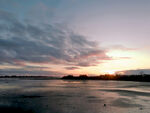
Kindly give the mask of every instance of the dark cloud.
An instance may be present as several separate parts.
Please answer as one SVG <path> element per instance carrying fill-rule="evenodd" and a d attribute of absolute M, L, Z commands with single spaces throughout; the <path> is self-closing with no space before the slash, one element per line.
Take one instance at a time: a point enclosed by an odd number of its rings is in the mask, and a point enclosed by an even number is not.
<path fill-rule="evenodd" d="M 53 71 L 48 71 L 36 70 L 32 69 L 34 70 L 29 70 L 25 68 L 26 69 L 23 68 L 19 69 L 15 69 L 11 68 L 13 69 L 9 68 L 11 69 L 0 69 L 0 75 L 16 75 L 20 76 L 24 75 L 28 75 L 32 76 L 30 75 L 35 76 L 63 76 L 67 74 L 65 73 L 64 73 Z"/>
<path fill-rule="evenodd" d="M 7 63 L 13 65 L 25 65 L 27 61 L 28 62 L 33 63 L 43 63 L 62 64 L 68 66 L 68 65 L 72 67 L 75 66 L 82 66 L 82 67 L 98 65 L 96 64 L 101 62 L 99 61 L 106 60 L 110 60 L 110 58 L 104 53 L 107 52 L 103 49 L 100 49 L 97 43 L 92 41 L 88 41 L 85 37 L 75 33 L 73 31 L 69 30 L 65 27 L 57 24 L 36 24 L 24 22 L 20 22 L 13 14 L 3 11 L 0 10 L 0 63 L 1 65 Z M 72 68 L 67 68 L 70 69 Z"/>
<path fill-rule="evenodd" d="M 142 74 L 140 73 L 146 74 L 150 74 L 150 69 L 136 69 L 134 70 L 126 70 L 115 72 L 119 74 L 119 73 L 128 75 L 137 74 Z"/>
<path fill-rule="evenodd" d="M 78 67 L 65 67 L 65 69 L 70 70 L 81 69 Z"/>

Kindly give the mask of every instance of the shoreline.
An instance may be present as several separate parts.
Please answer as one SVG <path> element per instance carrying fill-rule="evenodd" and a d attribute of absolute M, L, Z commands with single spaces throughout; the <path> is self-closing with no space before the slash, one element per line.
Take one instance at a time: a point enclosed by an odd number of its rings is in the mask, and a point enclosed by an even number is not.
<path fill-rule="evenodd" d="M 69 75 L 61 77 L 57 77 L 43 76 L 13 76 L 15 75 L 11 76 L 0 76 L 0 79 L 5 78 L 10 78 L 10 79 L 12 78 L 28 80 L 94 80 L 98 81 L 96 80 L 112 81 L 128 81 L 143 82 L 150 82 L 150 76 L 149 74 L 146 74 L 142 75 L 108 75 L 92 76 L 83 75 L 77 76 Z"/>

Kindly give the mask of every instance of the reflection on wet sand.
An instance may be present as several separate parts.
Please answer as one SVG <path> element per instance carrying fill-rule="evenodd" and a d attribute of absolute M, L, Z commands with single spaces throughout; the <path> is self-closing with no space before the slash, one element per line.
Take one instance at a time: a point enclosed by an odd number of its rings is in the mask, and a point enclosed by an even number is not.
<path fill-rule="evenodd" d="M 121 113 L 119 112 L 126 113 L 132 113 L 134 112 L 139 113 L 148 112 L 150 109 L 150 103 L 149 98 L 150 94 L 149 92 L 150 88 L 148 87 L 150 83 L 137 82 L 117 81 L 82 81 L 60 80 L 15 80 L 9 78 L 9 80 L 5 79 L 6 80 L 0 80 L 0 110 L 3 111 L 9 110 L 22 113 L 30 112 L 39 113 Z"/>

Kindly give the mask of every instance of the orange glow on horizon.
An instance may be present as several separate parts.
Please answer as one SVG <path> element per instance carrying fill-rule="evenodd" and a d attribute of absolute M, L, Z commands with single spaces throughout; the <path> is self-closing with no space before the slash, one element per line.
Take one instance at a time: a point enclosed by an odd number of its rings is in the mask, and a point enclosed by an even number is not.
<path fill-rule="evenodd" d="M 103 73 L 113 75 L 117 72 L 113 70 L 112 70 L 108 70 Z"/>

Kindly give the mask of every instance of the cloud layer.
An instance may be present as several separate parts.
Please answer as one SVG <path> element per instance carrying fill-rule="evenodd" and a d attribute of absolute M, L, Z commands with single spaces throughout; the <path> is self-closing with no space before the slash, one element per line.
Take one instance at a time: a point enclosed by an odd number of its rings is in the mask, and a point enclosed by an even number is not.
<path fill-rule="evenodd" d="M 65 27 L 58 24 L 35 24 L 27 22 L 22 22 L 17 19 L 13 14 L 0 10 L 0 64 L 3 65 L 7 64 L 12 65 L 17 65 L 26 66 L 26 63 L 40 63 L 59 64 L 67 66 L 71 66 L 66 68 L 67 69 L 78 69 L 78 67 L 81 67 L 94 66 L 101 62 L 103 60 L 109 60 L 110 58 L 105 54 L 106 50 L 100 48 L 97 43 L 93 41 L 89 41 L 83 36 L 73 32 L 73 31 L 69 30 Z"/>
<path fill-rule="evenodd" d="M 150 69 L 137 69 L 133 70 L 125 70 L 116 72 L 116 74 L 121 74 L 130 75 L 134 74 L 133 75 L 145 74 L 149 74 L 150 73 Z"/>

